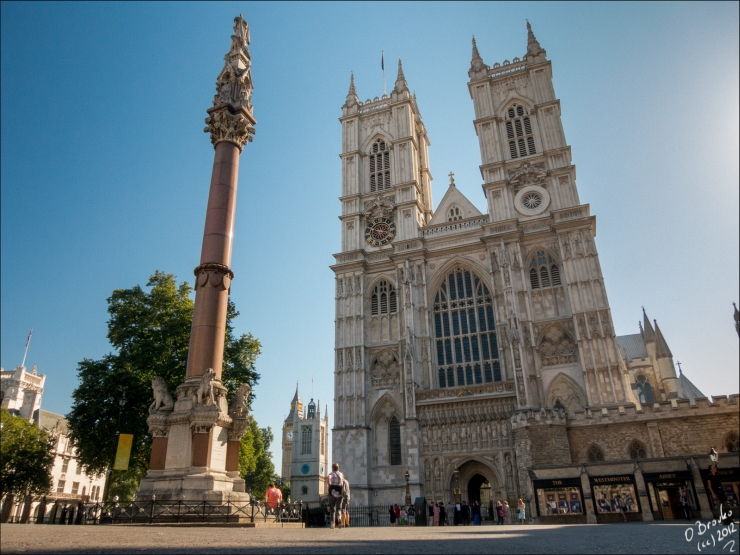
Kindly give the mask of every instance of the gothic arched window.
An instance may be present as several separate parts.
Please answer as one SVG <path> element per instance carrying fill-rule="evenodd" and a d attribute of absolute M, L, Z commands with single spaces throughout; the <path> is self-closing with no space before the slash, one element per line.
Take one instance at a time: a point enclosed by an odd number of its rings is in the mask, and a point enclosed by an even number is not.
<path fill-rule="evenodd" d="M 535 144 L 531 121 L 527 110 L 522 105 L 514 104 L 506 111 L 506 120 L 505 125 L 510 154 L 512 159 L 531 155 L 536 153 Z"/>
<path fill-rule="evenodd" d="M 397 312 L 397 298 L 394 286 L 385 280 L 381 280 L 375 287 L 371 295 L 371 315 L 379 315 L 393 313 Z"/>
<path fill-rule="evenodd" d="M 369 171 L 370 191 L 375 192 L 390 188 L 391 184 L 390 175 L 390 166 L 389 149 L 386 144 L 382 139 L 378 139 L 373 143 L 369 157 Z"/>
<path fill-rule="evenodd" d="M 531 263 L 529 273 L 531 289 L 547 288 L 561 285 L 560 271 L 559 267 L 552 257 L 542 250 L 538 250 Z"/>
<path fill-rule="evenodd" d="M 301 437 L 301 454 L 304 455 L 311 454 L 312 432 L 311 426 L 302 426 Z"/>
<path fill-rule="evenodd" d="M 396 417 L 392 416 L 389 422 L 389 459 L 390 465 L 401 465 L 401 447 L 400 424 Z"/>
<path fill-rule="evenodd" d="M 645 444 L 640 441 L 636 439 L 629 444 L 628 450 L 629 458 L 633 460 L 643 459 L 647 458 L 647 450 Z"/>
<path fill-rule="evenodd" d="M 589 447 L 586 455 L 588 462 L 595 462 L 604 461 L 605 459 L 604 453 L 602 449 L 596 443 L 592 443 Z"/>
<path fill-rule="evenodd" d="M 494 309 L 490 292 L 480 279 L 470 272 L 461 268 L 457 268 L 449 274 L 438 290 L 434 303 L 434 321 L 439 387 L 450 387 L 485 383 L 502 380 L 494 318 Z"/>

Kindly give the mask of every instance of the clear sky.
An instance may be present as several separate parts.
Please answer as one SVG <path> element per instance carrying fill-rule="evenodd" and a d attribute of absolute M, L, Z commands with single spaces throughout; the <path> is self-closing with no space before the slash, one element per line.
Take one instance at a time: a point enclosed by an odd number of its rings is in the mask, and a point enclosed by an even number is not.
<path fill-rule="evenodd" d="M 642 305 L 658 323 L 684 371 L 706 395 L 738 392 L 738 337 L 733 327 L 732 302 L 738 299 L 738 2 L 589 3 L 385 2 L 187 2 L 2 3 L 1 156 L 1 364 L 7 370 L 20 364 L 28 330 L 34 328 L 27 364 L 47 375 L 43 408 L 60 413 L 69 411 L 78 360 L 103 357 L 111 348 L 106 339 L 107 298 L 114 289 L 142 285 L 156 268 L 192 283 L 192 269 L 198 264 L 213 152 L 203 121 L 230 42 L 234 16 L 242 13 L 251 26 L 256 137 L 241 156 L 232 297 L 241 313 L 235 331 L 253 333 L 264 344 L 253 411 L 259 423 L 274 430 L 273 455 L 279 472 L 281 427 L 298 380 L 304 401 L 314 397 L 333 414 L 334 279 L 330 267 L 339 248 L 340 130 L 338 120 L 353 70 L 361 100 L 383 94 L 380 58 L 383 49 L 388 89 L 392 89 L 399 57 L 431 138 L 430 157 L 435 207 L 446 189 L 448 172 L 455 171 L 457 187 L 481 210 L 485 210 L 472 103 L 466 86 L 473 34 L 487 65 L 525 55 L 527 18 L 552 63 L 556 96 L 560 97 L 566 138 L 572 149 L 581 201 L 589 204 L 597 219 L 597 244 L 617 334 L 636 333 Z"/>

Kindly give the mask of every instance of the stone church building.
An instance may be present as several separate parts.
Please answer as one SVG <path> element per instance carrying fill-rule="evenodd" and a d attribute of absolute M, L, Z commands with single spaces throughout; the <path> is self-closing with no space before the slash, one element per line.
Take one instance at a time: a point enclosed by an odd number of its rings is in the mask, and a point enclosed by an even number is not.
<path fill-rule="evenodd" d="M 631 519 L 678 518 L 681 496 L 687 497 L 694 515 L 706 517 L 712 510 L 705 487 L 709 448 L 717 448 L 727 494 L 738 499 L 738 395 L 706 399 L 676 367 L 661 328 L 644 313 L 638 334 L 616 337 L 595 241 L 595 217 L 581 199 L 553 85 L 551 64 L 529 25 L 526 56 L 487 66 L 473 43 L 468 86 L 474 107 L 486 208 L 483 214 L 456 188 L 453 175 L 440 204 L 433 210 L 427 131 L 400 64 L 392 93 L 361 102 L 352 77 L 341 117 L 341 249 L 332 268 L 336 279 L 335 412 L 332 453 L 352 484 L 352 503 L 375 505 L 403 502 L 408 470 L 411 495 L 428 501 L 479 500 L 485 508 L 498 499 L 525 499 L 530 514 L 542 521 L 606 522 L 616 517 L 614 499 L 624 499 Z"/>

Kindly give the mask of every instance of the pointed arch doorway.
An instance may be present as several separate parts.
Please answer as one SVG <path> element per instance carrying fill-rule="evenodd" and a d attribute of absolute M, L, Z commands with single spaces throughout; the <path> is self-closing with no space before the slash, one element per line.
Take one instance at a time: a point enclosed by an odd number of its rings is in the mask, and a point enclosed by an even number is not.
<path fill-rule="evenodd" d="M 492 488 L 486 477 L 476 473 L 469 479 L 467 487 L 467 496 L 468 502 L 471 504 L 477 500 L 482 507 L 488 507 L 491 501 L 492 495 Z"/>

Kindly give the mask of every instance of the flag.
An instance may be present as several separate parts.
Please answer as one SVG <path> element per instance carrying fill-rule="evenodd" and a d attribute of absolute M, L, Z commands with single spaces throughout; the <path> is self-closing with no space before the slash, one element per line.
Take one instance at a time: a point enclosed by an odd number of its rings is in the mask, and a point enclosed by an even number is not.
<path fill-rule="evenodd" d="M 381 68 L 384 72 L 384 60 L 383 51 L 381 51 Z"/>
<path fill-rule="evenodd" d="M 30 342 L 32 335 L 32 329 L 30 329 L 26 340 L 24 348 L 27 348 Z"/>
<path fill-rule="evenodd" d="M 116 470 L 126 470 L 128 469 L 131 450 L 133 437 L 133 434 L 119 434 L 118 444 L 113 469 Z"/>

